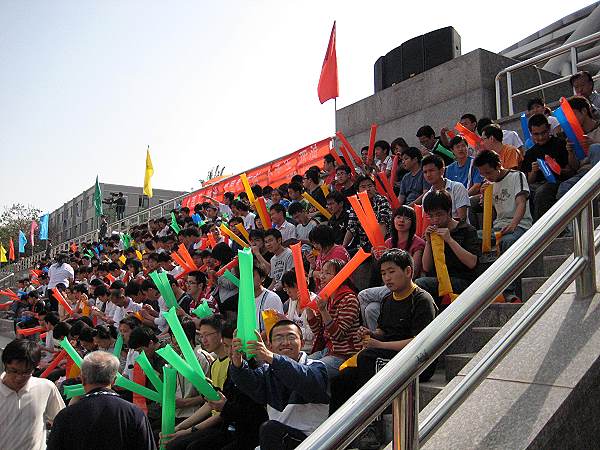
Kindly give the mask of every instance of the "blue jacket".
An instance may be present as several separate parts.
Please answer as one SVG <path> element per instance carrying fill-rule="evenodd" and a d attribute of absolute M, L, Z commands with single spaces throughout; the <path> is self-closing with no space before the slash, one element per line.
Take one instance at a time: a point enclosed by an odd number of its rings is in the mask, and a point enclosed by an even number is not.
<path fill-rule="evenodd" d="M 314 431 L 328 416 L 329 405 L 328 380 L 326 368 L 323 362 L 309 359 L 305 353 L 301 351 L 299 361 L 295 361 L 283 355 L 274 354 L 272 364 L 266 364 L 254 370 L 250 369 L 246 361 L 238 368 L 232 364 L 229 369 L 230 376 L 238 388 L 258 403 L 267 404 L 267 410 L 270 420 L 275 420 L 299 430 L 308 435 Z"/>

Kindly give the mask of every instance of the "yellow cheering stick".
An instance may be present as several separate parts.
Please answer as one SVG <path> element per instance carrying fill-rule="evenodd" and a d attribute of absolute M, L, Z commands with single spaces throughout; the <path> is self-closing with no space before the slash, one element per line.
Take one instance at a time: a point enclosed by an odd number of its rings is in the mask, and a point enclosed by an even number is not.
<path fill-rule="evenodd" d="M 332 215 L 332 214 L 319 203 L 309 194 L 305 191 L 302 195 L 305 199 L 321 213 L 327 220 L 331 219 Z"/>
<path fill-rule="evenodd" d="M 253 193 L 248 180 L 247 175 L 244 173 L 240 175 L 240 178 L 244 187 L 246 193 L 248 197 L 249 201 L 251 205 L 255 205 L 254 204 L 256 200 Z"/>
<path fill-rule="evenodd" d="M 482 243 L 482 253 L 491 252 L 491 243 L 493 204 L 493 185 L 488 185 L 484 191 L 483 200 L 483 220 Z"/>
<path fill-rule="evenodd" d="M 249 247 L 249 244 L 245 242 L 229 229 L 226 225 L 222 223 L 220 227 L 221 232 L 225 234 L 235 241 L 237 243 L 244 248 Z"/>
<path fill-rule="evenodd" d="M 236 227 L 244 237 L 245 240 L 249 243 L 250 241 L 249 232 L 247 231 L 242 223 L 238 223 L 237 225 L 236 223 Z"/>

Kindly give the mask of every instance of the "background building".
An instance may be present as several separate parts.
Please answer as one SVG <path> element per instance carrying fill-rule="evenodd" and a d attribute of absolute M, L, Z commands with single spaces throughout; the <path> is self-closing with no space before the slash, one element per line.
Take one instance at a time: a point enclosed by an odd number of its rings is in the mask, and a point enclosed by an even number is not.
<path fill-rule="evenodd" d="M 98 225 L 93 202 L 95 189 L 95 185 L 92 186 L 51 213 L 49 217 L 49 238 L 56 243 L 63 242 L 96 229 Z M 112 184 L 100 183 L 102 193 L 104 214 L 108 217 L 110 223 L 116 220 L 115 204 L 110 202 L 117 198 L 117 194 L 121 191 L 126 200 L 125 217 L 179 196 L 186 192 L 158 189 L 153 189 L 153 197 L 150 199 L 142 194 L 142 187 L 128 186 Z"/>

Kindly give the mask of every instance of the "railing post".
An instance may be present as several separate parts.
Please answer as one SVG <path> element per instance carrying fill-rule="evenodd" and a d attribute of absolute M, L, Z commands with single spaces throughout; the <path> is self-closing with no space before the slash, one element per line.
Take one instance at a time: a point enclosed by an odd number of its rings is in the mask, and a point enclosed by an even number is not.
<path fill-rule="evenodd" d="M 510 116 L 514 114 L 513 101 L 512 79 L 511 71 L 506 73 L 507 81 L 507 87 L 508 109 L 508 115 Z"/>
<path fill-rule="evenodd" d="M 417 450 L 419 441 L 418 436 L 419 392 L 418 381 L 418 375 L 408 385 L 393 401 L 392 405 L 393 425 L 393 450 Z"/>
<path fill-rule="evenodd" d="M 590 202 L 580 212 L 573 221 L 574 227 L 574 253 L 576 257 L 584 257 L 587 261 L 586 266 L 580 275 L 576 278 L 576 293 L 579 298 L 586 298 L 595 294 L 597 290 L 596 285 L 595 251 L 594 240 L 593 213 L 592 202 Z"/>
<path fill-rule="evenodd" d="M 574 74 L 578 72 L 577 61 L 577 48 L 572 46 L 570 50 L 571 74 Z"/>

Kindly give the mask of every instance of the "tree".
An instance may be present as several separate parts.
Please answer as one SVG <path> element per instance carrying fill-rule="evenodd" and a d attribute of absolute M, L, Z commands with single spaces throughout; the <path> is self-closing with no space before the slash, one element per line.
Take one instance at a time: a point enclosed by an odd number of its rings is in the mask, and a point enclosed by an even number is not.
<path fill-rule="evenodd" d="M 208 181 L 216 177 L 224 175 L 223 174 L 226 166 L 220 167 L 220 164 L 215 167 L 210 169 L 207 174 L 206 178 L 202 179 L 199 180 L 202 185 Z"/>
<path fill-rule="evenodd" d="M 8 249 L 8 243 L 11 237 L 13 239 L 15 248 L 15 253 L 18 254 L 18 240 L 19 230 L 23 231 L 27 237 L 28 243 L 26 246 L 26 254 L 31 255 L 30 228 L 32 220 L 39 221 L 42 211 L 31 206 L 26 206 L 19 203 L 16 203 L 9 207 L 4 207 L 3 211 L 0 215 L 0 240 L 6 249 Z M 39 228 L 35 235 L 35 251 L 42 251 L 45 247 L 45 241 L 40 242 L 38 238 L 39 234 Z"/>

